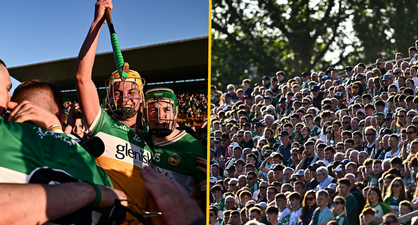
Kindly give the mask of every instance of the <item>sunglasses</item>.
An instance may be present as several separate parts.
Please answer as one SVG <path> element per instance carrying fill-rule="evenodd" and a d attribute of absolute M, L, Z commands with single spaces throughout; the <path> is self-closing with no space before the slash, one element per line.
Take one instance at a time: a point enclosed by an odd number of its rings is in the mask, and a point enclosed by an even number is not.
<path fill-rule="evenodd" d="M 305 199 L 308 201 L 311 201 L 315 199 L 312 197 L 310 197 Z"/>
<path fill-rule="evenodd" d="M 404 118 L 406 116 L 402 115 L 397 116 L 400 118 Z"/>
<path fill-rule="evenodd" d="M 301 104 L 306 105 L 310 103 L 308 103 L 304 102 Z"/>
<path fill-rule="evenodd" d="M 343 149 L 343 147 L 337 147 L 337 149 Z"/>
<path fill-rule="evenodd" d="M 405 133 L 409 135 L 415 133 L 413 132 L 407 132 Z"/>
<path fill-rule="evenodd" d="M 393 184 L 392 187 L 396 187 L 397 188 L 401 186 L 400 184 Z"/>
<path fill-rule="evenodd" d="M 260 189 L 266 189 L 268 187 L 264 186 L 260 186 Z"/>
<path fill-rule="evenodd" d="M 353 86 L 354 89 L 358 89 L 360 87 L 356 86 Z"/>
<path fill-rule="evenodd" d="M 297 153 L 293 153 L 292 156 L 297 156 L 298 154 Z"/>
<path fill-rule="evenodd" d="M 375 134 L 369 133 L 364 134 L 367 136 L 371 136 Z"/>
<path fill-rule="evenodd" d="M 406 75 L 410 75 L 410 73 L 408 72 L 406 73 L 404 74 Z"/>
<path fill-rule="evenodd" d="M 211 217 L 215 215 L 212 213 L 209 214 L 210 218 Z"/>
<path fill-rule="evenodd" d="M 376 65 L 382 65 L 382 63 L 376 63 Z"/>
<path fill-rule="evenodd" d="M 343 204 L 341 202 L 337 201 L 331 203 L 334 205 L 336 205 Z"/>
<path fill-rule="evenodd" d="M 300 105 L 298 104 L 293 105 L 296 107 L 300 107 Z"/>

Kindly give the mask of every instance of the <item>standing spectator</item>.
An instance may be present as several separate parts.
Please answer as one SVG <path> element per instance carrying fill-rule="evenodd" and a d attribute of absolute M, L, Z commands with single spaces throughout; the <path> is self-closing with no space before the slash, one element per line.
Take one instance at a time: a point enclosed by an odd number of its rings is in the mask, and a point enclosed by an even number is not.
<path fill-rule="evenodd" d="M 349 225 L 356 225 L 357 223 L 358 213 L 357 209 L 358 205 L 356 198 L 350 193 L 351 182 L 348 178 L 343 178 L 339 180 L 338 179 L 339 196 L 342 196 L 345 200 L 346 212 L 348 219 Z"/>

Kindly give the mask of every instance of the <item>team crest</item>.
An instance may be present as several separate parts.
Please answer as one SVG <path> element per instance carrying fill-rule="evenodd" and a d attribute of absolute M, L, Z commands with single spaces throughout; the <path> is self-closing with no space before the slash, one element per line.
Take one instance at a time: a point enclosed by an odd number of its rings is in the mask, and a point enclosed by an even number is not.
<path fill-rule="evenodd" d="M 171 154 L 168 158 L 168 161 L 170 165 L 175 166 L 179 164 L 181 160 L 180 156 L 176 153 Z"/>

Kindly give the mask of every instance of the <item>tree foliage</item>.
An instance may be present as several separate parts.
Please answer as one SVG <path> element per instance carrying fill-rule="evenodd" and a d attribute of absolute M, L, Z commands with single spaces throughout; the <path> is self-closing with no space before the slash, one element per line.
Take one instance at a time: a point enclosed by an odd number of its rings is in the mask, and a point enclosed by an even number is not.
<path fill-rule="evenodd" d="M 374 62 L 379 56 L 385 60 L 394 60 L 395 52 L 401 52 L 408 58 L 408 48 L 414 45 L 414 42 L 417 38 L 417 33 L 413 26 L 418 23 L 418 18 L 415 14 L 418 5 L 417 0 L 402 0 L 396 1 L 369 0 L 365 1 L 358 1 L 353 4 L 353 26 L 355 34 L 359 41 L 358 54 L 354 54 L 354 57 L 349 61 L 363 60 L 366 62 Z"/>
<path fill-rule="evenodd" d="M 329 62 L 324 62 L 324 54 L 338 50 L 343 51 L 351 44 L 343 40 L 348 38 L 344 23 L 348 20 L 351 2 L 329 0 L 313 2 L 308 0 L 299 0 L 284 2 L 280 2 L 273 0 L 213 0 L 212 30 L 212 77 L 214 84 L 223 88 L 229 83 L 238 83 L 245 78 L 257 78 L 257 82 L 264 75 L 272 76 L 277 70 L 283 70 L 292 77 L 306 71 L 313 69 L 323 69 L 331 66 Z M 334 64 L 338 64 L 348 59 L 348 54 L 338 54 L 338 58 Z"/>

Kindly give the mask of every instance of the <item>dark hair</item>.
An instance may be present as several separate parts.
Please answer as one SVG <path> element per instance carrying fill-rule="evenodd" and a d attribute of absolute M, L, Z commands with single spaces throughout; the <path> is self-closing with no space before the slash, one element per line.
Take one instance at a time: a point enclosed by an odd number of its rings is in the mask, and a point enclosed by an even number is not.
<path fill-rule="evenodd" d="M 371 202 L 369 200 L 369 195 L 371 191 L 374 191 L 379 197 L 378 203 L 379 202 L 383 202 L 383 201 L 380 189 L 377 187 L 371 187 L 368 191 L 366 197 L 366 206 L 371 206 Z"/>
<path fill-rule="evenodd" d="M 46 90 L 51 92 L 53 96 L 54 100 L 58 107 L 60 113 L 62 114 L 64 111 L 64 103 L 62 94 L 59 88 L 55 85 L 49 82 L 34 79 L 34 80 L 22 82 L 14 91 L 12 98 L 12 101 L 16 101 L 19 102 L 23 100 L 20 98 L 25 98 L 25 96 L 30 95 L 31 95 L 31 93 L 27 91 L 42 90 Z M 51 108 L 47 110 L 51 111 L 52 106 L 49 107 Z"/>
<path fill-rule="evenodd" d="M 317 208 L 316 199 L 316 192 L 314 190 L 310 190 L 305 193 L 302 203 L 302 212 L 300 217 L 299 218 L 303 221 L 308 213 L 309 207 L 307 203 L 307 196 L 309 195 L 313 195 L 314 200 L 315 198 L 315 203 L 312 207 L 312 211 Z"/>
<path fill-rule="evenodd" d="M 5 67 L 7 67 L 3 60 L 1 58 L 0 60 L 0 64 L 1 64 Z"/>

